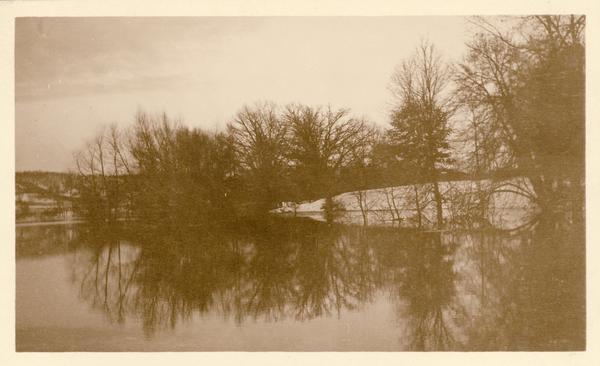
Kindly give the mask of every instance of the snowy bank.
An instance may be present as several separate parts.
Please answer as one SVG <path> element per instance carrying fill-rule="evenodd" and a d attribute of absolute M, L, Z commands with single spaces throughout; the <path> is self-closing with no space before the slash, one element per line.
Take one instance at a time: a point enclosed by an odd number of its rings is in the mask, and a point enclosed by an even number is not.
<path fill-rule="evenodd" d="M 519 177 L 501 181 L 483 180 L 474 181 L 470 180 L 441 182 L 439 184 L 443 199 L 443 216 L 446 223 L 457 226 L 479 225 L 483 220 L 497 228 L 510 229 L 522 225 L 535 213 L 534 192 L 528 178 Z M 415 226 L 417 212 L 421 211 L 423 225 L 428 226 L 435 222 L 435 205 L 432 192 L 432 184 L 420 184 L 418 185 L 398 186 L 342 193 L 333 198 L 346 209 L 340 220 L 349 223 L 364 222 L 363 212 L 369 224 L 397 224 L 403 226 Z M 323 208 L 325 198 L 313 201 L 300 203 L 287 202 L 271 212 L 278 213 L 294 213 L 299 216 L 307 216 L 317 219 L 323 219 Z"/>

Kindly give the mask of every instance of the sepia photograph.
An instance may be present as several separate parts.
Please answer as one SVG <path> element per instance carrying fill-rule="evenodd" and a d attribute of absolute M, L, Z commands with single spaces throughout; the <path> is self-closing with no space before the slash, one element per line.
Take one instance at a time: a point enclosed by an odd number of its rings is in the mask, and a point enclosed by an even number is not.
<path fill-rule="evenodd" d="M 586 351 L 586 161 L 586 14 L 422 16 L 26 16 L 14 18 L 14 329 L 14 352 L 165 352 L 246 351 L 257 352 Z"/>

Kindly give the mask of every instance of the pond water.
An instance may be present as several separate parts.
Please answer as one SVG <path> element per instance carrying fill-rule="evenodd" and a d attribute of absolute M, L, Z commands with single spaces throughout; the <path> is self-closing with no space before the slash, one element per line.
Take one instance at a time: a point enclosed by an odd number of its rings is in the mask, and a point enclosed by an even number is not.
<path fill-rule="evenodd" d="M 545 216 L 529 227 L 511 231 L 487 230 L 431 232 L 385 227 L 329 224 L 308 219 L 271 217 L 225 226 L 180 227 L 146 223 L 99 227 L 84 224 L 16 227 L 16 351 L 412 351 L 585 350 L 585 245 L 583 225 Z"/>

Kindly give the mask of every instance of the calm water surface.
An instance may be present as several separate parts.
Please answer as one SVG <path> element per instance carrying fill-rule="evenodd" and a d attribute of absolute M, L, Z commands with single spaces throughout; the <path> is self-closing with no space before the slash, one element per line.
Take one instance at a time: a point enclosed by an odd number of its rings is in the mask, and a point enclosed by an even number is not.
<path fill-rule="evenodd" d="M 274 217 L 223 227 L 184 227 L 139 224 L 115 227 L 96 227 L 83 224 L 17 227 L 16 264 L 16 351 L 327 351 L 484 350 L 585 350 L 585 251 L 583 226 L 544 216 L 534 226 L 512 231 L 485 230 L 446 232 L 420 232 L 408 229 L 332 225 L 307 219 L 287 219 Z"/>

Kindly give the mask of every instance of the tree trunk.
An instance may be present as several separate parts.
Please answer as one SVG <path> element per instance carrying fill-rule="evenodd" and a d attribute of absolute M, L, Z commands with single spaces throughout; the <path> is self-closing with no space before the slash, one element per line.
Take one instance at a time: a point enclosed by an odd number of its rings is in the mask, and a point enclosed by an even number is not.
<path fill-rule="evenodd" d="M 443 215 L 442 198 L 439 187 L 439 183 L 436 179 L 433 183 L 434 193 L 434 197 L 436 204 L 437 225 L 437 229 L 441 230 L 443 227 Z"/>
<path fill-rule="evenodd" d="M 323 210 L 324 211 L 325 219 L 327 223 L 332 223 L 334 219 L 334 213 L 333 200 L 332 195 L 328 194 L 325 199 L 325 202 Z"/>
<path fill-rule="evenodd" d="M 368 211 L 366 203 L 366 194 L 364 191 L 360 190 L 357 192 L 357 196 L 359 207 L 360 208 L 363 220 L 363 225 L 366 226 L 368 225 Z"/>
<path fill-rule="evenodd" d="M 415 194 L 415 199 L 417 215 L 418 225 L 419 230 L 422 226 L 422 215 L 419 198 L 418 190 L 417 185 L 413 185 L 414 190 Z"/>
<path fill-rule="evenodd" d="M 398 225 L 400 225 L 400 217 L 399 212 L 396 206 L 395 201 L 394 192 L 393 188 L 386 188 L 385 187 L 384 192 L 386 196 L 387 205 L 392 217 L 392 225 L 393 227 L 395 221 L 398 221 Z M 390 198 L 390 194 L 391 196 L 391 201 Z M 391 189 L 391 194 L 390 192 Z"/>

